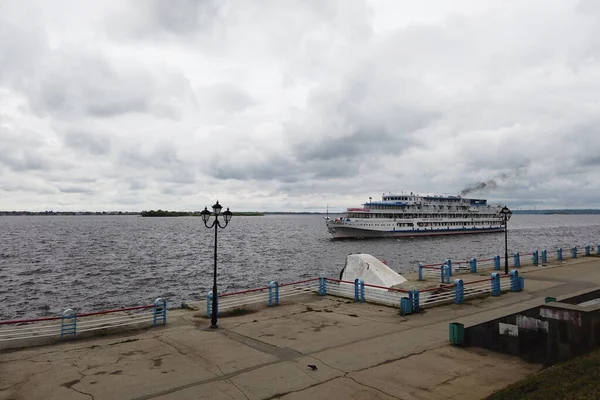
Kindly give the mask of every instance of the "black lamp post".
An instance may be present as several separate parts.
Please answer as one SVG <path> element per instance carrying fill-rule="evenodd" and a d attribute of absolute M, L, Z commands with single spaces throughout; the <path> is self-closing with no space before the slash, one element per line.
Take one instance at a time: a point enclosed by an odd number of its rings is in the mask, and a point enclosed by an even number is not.
<path fill-rule="evenodd" d="M 504 206 L 500 211 L 500 212 L 503 216 L 504 225 L 505 239 L 505 274 L 509 274 L 508 263 L 508 258 L 507 237 L 507 223 L 510 219 L 512 215 L 512 212 L 508 207 Z"/>
<path fill-rule="evenodd" d="M 218 328 L 217 321 L 217 297 L 218 299 L 217 290 L 217 236 L 218 228 L 224 228 L 227 226 L 233 215 L 229 208 L 221 214 L 222 207 L 218 201 L 212 206 L 215 218 L 211 225 L 208 224 L 211 214 L 211 212 L 207 210 L 207 206 L 200 214 L 204 223 L 207 228 L 215 228 L 214 257 L 214 270 L 212 296 L 211 328 Z M 219 215 L 223 215 L 224 220 L 223 226 L 219 220 Z"/>

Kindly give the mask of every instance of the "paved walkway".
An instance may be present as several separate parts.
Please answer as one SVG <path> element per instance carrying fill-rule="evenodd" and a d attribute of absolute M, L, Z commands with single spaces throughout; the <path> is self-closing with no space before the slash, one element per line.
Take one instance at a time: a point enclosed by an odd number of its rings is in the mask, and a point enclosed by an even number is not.
<path fill-rule="evenodd" d="M 394 309 L 370 304 L 357 304 L 344 299 L 306 295 L 289 304 L 239 316 L 220 318 L 218 331 L 207 329 L 209 323 L 200 312 L 183 310 L 169 313 L 169 325 L 133 333 L 79 340 L 20 350 L 6 350 L 0 353 L 0 399 L 28 400 L 35 399 L 163 399 L 315 399 L 324 398 L 357 399 L 445 399 L 459 396 L 465 399 L 479 399 L 540 369 L 540 365 L 526 363 L 519 359 L 478 349 L 455 348 L 448 345 L 448 322 L 474 323 L 542 303 L 545 296 L 557 296 L 600 285 L 600 258 L 581 258 L 557 268 L 524 268 L 526 291 L 519 293 L 508 293 L 496 298 L 488 297 L 469 301 L 465 304 L 433 308 L 420 314 L 403 317 Z M 464 280 L 479 278 L 472 275 L 463 275 Z"/>

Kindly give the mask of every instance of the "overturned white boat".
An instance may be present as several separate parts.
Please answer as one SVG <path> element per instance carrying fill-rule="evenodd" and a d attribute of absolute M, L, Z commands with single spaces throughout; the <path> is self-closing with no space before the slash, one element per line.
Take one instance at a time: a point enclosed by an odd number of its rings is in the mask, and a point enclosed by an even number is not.
<path fill-rule="evenodd" d="M 348 288 L 356 286 L 348 284 L 354 283 L 356 279 L 361 279 L 364 284 L 364 295 L 366 301 L 398 307 L 400 304 L 400 298 L 405 297 L 409 297 L 409 291 L 414 290 L 419 291 L 419 296 L 421 304 L 426 303 L 433 293 L 429 290 L 422 291 L 419 289 L 429 289 L 427 282 L 421 282 L 409 281 L 404 277 L 393 270 L 384 262 L 371 255 L 358 253 L 360 254 L 351 254 L 347 256 L 344 268 L 341 270 L 339 280 L 341 281 L 336 288 L 328 289 L 328 293 L 344 297 L 353 297 L 356 299 L 355 289 Z"/>
<path fill-rule="evenodd" d="M 351 254 L 347 256 L 345 265 L 340 274 L 340 280 L 353 282 L 356 279 L 362 279 L 365 284 L 374 285 L 389 288 L 400 285 L 408 280 L 393 270 L 380 260 L 373 256 L 368 254 Z"/>
<path fill-rule="evenodd" d="M 397 307 L 400 307 L 400 298 L 409 296 L 405 289 L 401 291 L 394 289 L 400 289 L 408 280 L 393 270 L 380 260 L 373 256 L 368 254 L 351 254 L 347 256 L 345 265 L 340 274 L 340 283 L 327 288 L 328 293 L 344 297 L 354 297 L 355 300 L 362 296 L 356 292 L 356 286 L 348 283 L 354 283 L 357 278 L 364 282 L 364 299 L 371 302 Z"/>

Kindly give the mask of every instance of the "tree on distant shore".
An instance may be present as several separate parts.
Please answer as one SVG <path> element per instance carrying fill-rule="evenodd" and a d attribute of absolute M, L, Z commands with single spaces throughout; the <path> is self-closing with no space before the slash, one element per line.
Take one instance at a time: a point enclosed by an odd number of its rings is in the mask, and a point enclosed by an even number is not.
<path fill-rule="evenodd" d="M 171 217 L 184 216 L 188 216 L 193 215 L 188 212 L 174 211 L 170 211 L 160 210 L 161 209 L 157 210 L 142 211 L 141 214 L 142 217 Z"/>

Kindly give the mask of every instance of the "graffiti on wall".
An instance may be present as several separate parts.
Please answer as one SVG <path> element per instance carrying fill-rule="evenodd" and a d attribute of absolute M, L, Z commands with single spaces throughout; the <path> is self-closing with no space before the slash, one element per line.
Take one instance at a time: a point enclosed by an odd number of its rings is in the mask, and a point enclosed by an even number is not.
<path fill-rule="evenodd" d="M 543 331 L 547 333 L 549 325 L 547 321 L 543 321 L 535 318 L 529 317 L 522 315 L 517 315 L 517 325 L 519 329 L 527 330 L 532 331 Z"/>
<path fill-rule="evenodd" d="M 518 337 L 518 326 L 516 325 L 501 323 L 499 323 L 499 331 L 500 335 Z"/>
<path fill-rule="evenodd" d="M 570 310 L 550 308 L 540 308 L 540 316 L 545 318 L 557 320 L 567 321 L 575 325 L 580 326 L 582 325 L 581 316 L 580 312 Z"/>

